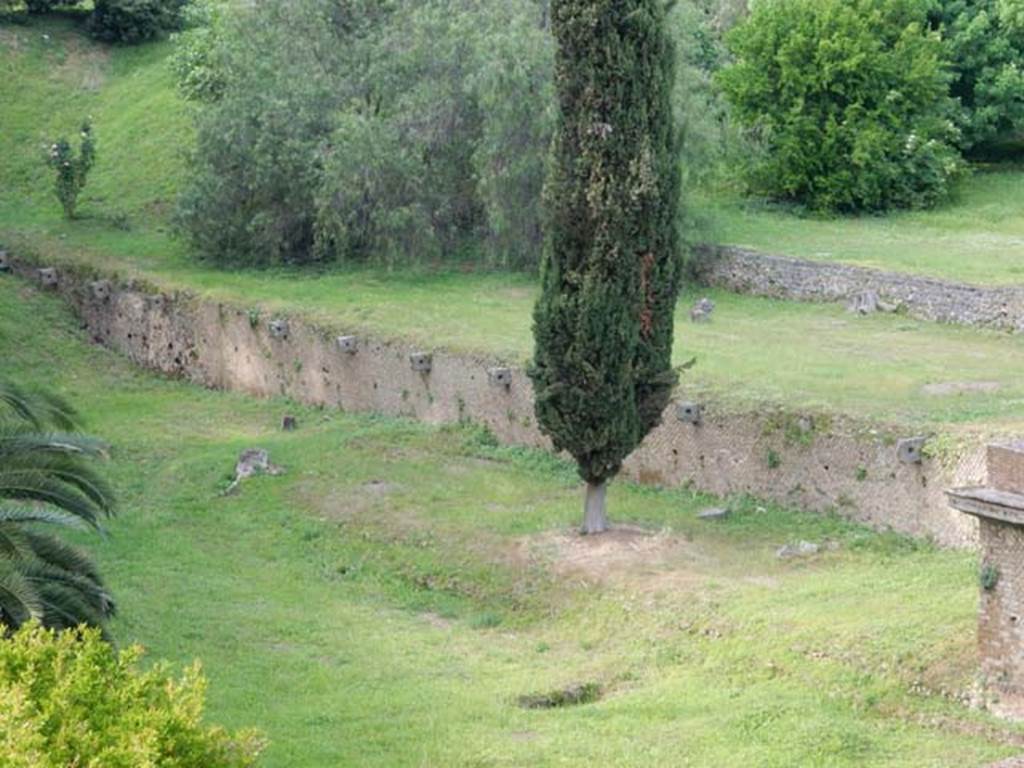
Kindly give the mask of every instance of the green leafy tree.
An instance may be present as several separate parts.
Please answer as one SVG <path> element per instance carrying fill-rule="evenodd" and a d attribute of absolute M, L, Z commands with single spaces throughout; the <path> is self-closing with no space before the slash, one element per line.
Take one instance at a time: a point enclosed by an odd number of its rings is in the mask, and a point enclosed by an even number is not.
<path fill-rule="evenodd" d="M 86 184 L 88 174 L 95 162 L 95 143 L 91 122 L 87 120 L 81 125 L 79 149 L 77 155 L 67 139 L 62 137 L 50 147 L 47 157 L 48 165 L 55 170 L 55 193 L 60 201 L 66 218 L 70 219 L 74 218 L 78 197 Z"/>
<path fill-rule="evenodd" d="M 941 0 L 932 13 L 933 23 L 940 25 L 947 47 L 953 75 L 951 94 L 961 105 L 960 122 L 963 131 L 962 146 L 969 152 L 1001 139 L 1018 140 L 1024 131 L 1024 0 Z"/>
<path fill-rule="evenodd" d="M 677 379 L 671 365 L 673 318 L 681 271 L 677 227 L 680 187 L 679 154 L 671 102 L 675 69 L 674 47 L 666 32 L 663 0 L 555 0 L 550 7 L 557 46 L 555 82 L 559 108 L 551 172 L 544 192 L 549 226 L 542 270 L 542 293 L 534 312 L 535 355 L 530 369 L 539 424 L 557 448 L 571 453 L 587 486 L 583 532 L 598 533 L 608 528 L 605 500 L 606 482 L 618 473 L 625 458 L 659 421 Z"/>
<path fill-rule="evenodd" d="M 12 383 L 0 380 L 0 624 L 13 629 L 34 618 L 51 628 L 63 629 L 83 623 L 103 628 L 114 612 L 114 602 L 97 570 L 87 555 L 41 527 L 100 529 L 100 519 L 112 513 L 115 501 L 111 489 L 88 463 L 107 454 L 105 444 L 73 431 L 78 419 L 68 403 L 52 395 L 26 392 Z"/>
<path fill-rule="evenodd" d="M 206 681 L 197 664 L 176 679 L 163 662 L 140 669 L 141 647 L 134 646 L 119 651 L 103 640 L 99 630 L 83 628 L 57 633 L 30 622 L 12 636 L 0 640 L 0 764 L 14 768 L 65 768 L 72 766 L 115 768 L 162 766 L 178 768 L 248 768 L 255 764 L 264 742 L 253 730 L 232 734 L 203 722 Z"/>
<path fill-rule="evenodd" d="M 283 0 L 246 4 L 201 0 L 189 7 L 189 29 L 179 36 L 173 66 L 181 90 L 196 106 L 197 142 L 178 220 L 199 256 L 222 263 L 274 264 L 336 260 L 398 262 L 472 259 L 493 267 L 536 270 L 543 245 L 542 190 L 555 122 L 554 51 L 547 0 Z M 677 120 L 686 137 L 681 166 L 695 181 L 716 154 L 724 122 L 720 101 L 708 74 L 721 56 L 715 17 L 685 0 L 667 13 L 668 30 L 683 54 L 676 89 Z"/>
<path fill-rule="evenodd" d="M 955 144 L 957 137 L 941 38 L 927 26 L 930 0 L 765 0 L 755 4 L 748 18 L 731 32 L 728 39 L 735 61 L 718 75 L 735 117 L 759 149 L 746 169 L 752 190 L 777 199 L 796 202 L 817 209 L 849 212 L 930 206 L 946 198 L 963 167 Z"/>

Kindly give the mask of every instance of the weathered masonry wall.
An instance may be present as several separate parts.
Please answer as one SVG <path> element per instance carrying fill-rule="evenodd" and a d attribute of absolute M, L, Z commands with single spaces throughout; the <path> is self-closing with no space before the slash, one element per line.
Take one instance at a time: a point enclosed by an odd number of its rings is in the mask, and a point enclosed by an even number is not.
<path fill-rule="evenodd" d="M 61 269 L 42 270 L 17 264 L 14 271 L 63 297 L 72 306 L 95 341 L 123 353 L 137 364 L 214 388 L 237 390 L 260 396 L 284 395 L 306 403 L 415 418 L 437 424 L 466 418 L 487 425 L 502 442 L 543 447 L 547 444 L 534 423 L 531 385 L 523 370 L 502 367 L 498 361 L 338 334 L 294 318 L 259 316 L 238 308 L 77 275 Z M 919 464 L 898 459 L 897 439 L 905 435 L 856 423 L 777 411 L 729 412 L 711 403 L 700 403 L 700 412 L 678 413 L 676 403 L 666 412 L 663 425 L 654 431 L 627 463 L 626 474 L 644 483 L 689 487 L 723 496 L 743 493 L 819 511 L 832 510 L 874 526 L 932 538 L 947 546 L 973 545 L 977 537 L 975 521 L 948 508 L 942 489 L 985 481 L 982 439 L 951 466 L 925 456 Z"/>
<path fill-rule="evenodd" d="M 878 295 L 882 305 L 905 311 L 911 316 L 930 321 L 988 327 L 1016 332 L 1024 331 L 1024 287 L 983 287 L 953 283 L 925 277 L 833 263 L 770 255 L 735 247 L 708 247 L 701 271 L 701 279 L 709 285 L 747 294 L 802 301 L 848 301 L 870 292 Z"/>

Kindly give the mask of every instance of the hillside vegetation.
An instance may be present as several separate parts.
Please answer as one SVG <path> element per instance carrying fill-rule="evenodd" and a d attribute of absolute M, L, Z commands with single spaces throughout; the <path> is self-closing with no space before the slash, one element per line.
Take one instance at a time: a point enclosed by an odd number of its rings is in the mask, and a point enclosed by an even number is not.
<path fill-rule="evenodd" d="M 116 446 L 110 474 L 123 499 L 108 539 L 88 542 L 120 605 L 112 633 L 180 666 L 200 657 L 210 679 L 209 717 L 230 727 L 258 726 L 272 742 L 262 765 L 304 767 L 680 765 L 966 766 L 1012 755 L 1023 733 L 956 703 L 972 686 L 977 563 L 971 554 L 941 551 L 839 521 L 736 500 L 733 517 L 715 524 L 694 516 L 714 499 L 623 484 L 611 489 L 618 520 L 637 526 L 609 539 L 582 542 L 569 532 L 578 504 L 574 470 L 545 454 L 499 447 L 472 427 L 439 429 L 405 421 L 335 413 L 207 391 L 139 372 L 108 351 L 88 345 L 65 308 L 13 278 L 0 276 L 0 339 L 5 373 L 28 385 L 45 383 L 82 405 L 88 428 Z M 264 446 L 286 474 L 246 481 L 236 495 L 221 495 L 240 450 Z M 553 710 L 519 708 L 518 699 L 580 684 L 599 686 L 597 702 Z M 836 548 L 807 559 L 779 560 L 775 548 L 795 539 L 836 542 Z M 298 415 L 299 431 L 278 431 L 284 411 Z"/>
<path fill-rule="evenodd" d="M 481 351 L 523 362 L 530 354 L 529 316 L 536 289 L 529 275 L 436 271 L 427 265 L 406 273 L 375 270 L 294 271 L 220 270 L 194 262 L 171 233 L 169 221 L 183 174 L 182 153 L 189 143 L 188 110 L 176 95 L 167 63 L 171 43 L 109 48 L 88 41 L 71 20 L 48 20 L 0 27 L 0 99 L 5 105 L 0 121 L 0 241 L 32 255 L 90 265 L 243 306 L 298 313 L 329 325 L 461 350 Z M 1022 386 L 1017 371 L 1021 340 L 1001 334 L 927 324 L 896 316 L 856 318 L 832 306 L 798 305 L 711 292 L 719 307 L 713 324 L 695 326 L 686 321 L 687 309 L 699 295 L 690 291 L 679 305 L 676 362 L 698 358 L 683 385 L 740 404 L 768 401 L 900 421 L 1014 423 Z M 910 264 L 915 252 L 923 254 L 915 267 L 930 270 L 944 261 L 925 255 L 946 220 L 951 236 L 986 244 L 987 254 L 960 260 L 947 240 L 941 251 L 947 266 L 1011 278 L 1015 266 L 993 242 L 1014 242 L 1015 217 L 1014 177 L 1007 175 L 974 178 L 966 193 L 970 206 L 884 219 L 806 220 L 765 212 L 749 217 L 738 208 L 723 215 L 722 238 L 805 255 L 888 263 L 870 244 L 886 240 Z M 100 156 L 80 203 L 81 219 L 63 220 L 43 158 L 48 140 L 74 129 L 83 115 L 93 116 Z M 950 382 L 993 382 L 980 390 L 924 395 L 922 387 Z M 835 250 L 828 253 L 802 251 L 825 243 Z M 995 233 L 981 234 L 997 218 Z M 1002 266 L 986 270 L 985 259 Z"/>

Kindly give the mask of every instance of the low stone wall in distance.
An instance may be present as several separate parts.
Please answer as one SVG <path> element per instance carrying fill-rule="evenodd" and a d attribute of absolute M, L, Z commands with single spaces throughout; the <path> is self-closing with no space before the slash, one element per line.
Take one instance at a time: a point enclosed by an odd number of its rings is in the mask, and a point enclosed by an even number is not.
<path fill-rule="evenodd" d="M 827 262 L 764 254 L 749 249 L 727 246 L 707 246 L 700 261 L 700 279 L 707 285 L 747 294 L 800 301 L 833 302 L 854 302 L 871 295 L 877 299 L 876 308 L 885 311 L 904 311 L 911 316 L 930 321 L 992 328 L 1017 332 L 1024 331 L 1024 286 L 985 287 L 954 283 L 927 277 Z"/>

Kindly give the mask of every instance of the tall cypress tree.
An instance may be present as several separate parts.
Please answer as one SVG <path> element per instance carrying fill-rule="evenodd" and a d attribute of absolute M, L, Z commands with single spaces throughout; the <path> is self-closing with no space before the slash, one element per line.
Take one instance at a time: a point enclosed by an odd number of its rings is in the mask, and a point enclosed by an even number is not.
<path fill-rule="evenodd" d="M 671 365 L 673 318 L 681 272 L 677 224 L 680 184 L 678 142 L 670 105 L 675 72 L 674 48 L 665 31 L 665 0 L 552 0 L 552 26 L 557 41 L 556 86 L 560 110 L 545 198 L 547 229 L 542 271 L 542 294 L 534 310 L 535 353 L 530 373 L 535 387 L 537 420 L 558 449 L 571 453 L 587 486 L 583 533 L 600 533 L 608 528 L 605 500 L 606 482 L 618 473 L 624 460 L 660 419 L 677 379 Z"/>

